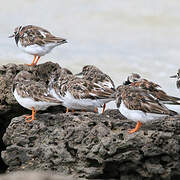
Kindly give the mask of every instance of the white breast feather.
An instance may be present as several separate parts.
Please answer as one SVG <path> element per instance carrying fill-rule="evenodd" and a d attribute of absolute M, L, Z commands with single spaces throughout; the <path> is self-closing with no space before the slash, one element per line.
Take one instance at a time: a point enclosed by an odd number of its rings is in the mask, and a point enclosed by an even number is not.
<path fill-rule="evenodd" d="M 21 106 L 30 110 L 32 110 L 32 106 L 33 108 L 34 106 L 35 110 L 45 110 L 50 106 L 55 106 L 60 104 L 58 103 L 53 103 L 49 102 L 37 101 L 34 100 L 30 97 L 28 97 L 24 98 L 19 95 L 18 94 L 15 88 L 14 94 L 13 92 L 15 98 Z"/>
<path fill-rule="evenodd" d="M 108 99 L 88 99 L 90 98 L 86 99 L 75 99 L 72 94 L 67 91 L 66 95 L 63 98 L 63 105 L 68 108 L 71 109 L 77 109 L 82 110 L 84 109 L 94 111 L 95 108 L 98 107 L 102 107 L 104 103 L 106 103 L 112 100 Z"/>
<path fill-rule="evenodd" d="M 124 103 L 123 102 L 122 100 L 119 110 L 120 110 L 120 111 L 126 118 L 136 122 L 139 121 L 141 121 L 143 123 L 157 119 L 161 117 L 163 117 L 167 116 L 167 115 L 152 113 L 146 113 L 142 111 L 138 110 L 134 110 L 128 109 Z"/>
<path fill-rule="evenodd" d="M 51 96 L 52 96 L 56 99 L 60 101 L 63 101 L 63 99 L 61 95 L 56 93 L 54 89 L 55 88 L 49 88 L 49 92 Z"/>
<path fill-rule="evenodd" d="M 22 46 L 20 42 L 19 41 L 18 46 L 19 48 L 25 52 L 29 54 L 34 55 L 43 56 L 51 51 L 52 49 L 58 45 L 60 44 L 54 43 L 49 43 L 42 46 L 35 44 L 27 46 L 26 47 Z"/>

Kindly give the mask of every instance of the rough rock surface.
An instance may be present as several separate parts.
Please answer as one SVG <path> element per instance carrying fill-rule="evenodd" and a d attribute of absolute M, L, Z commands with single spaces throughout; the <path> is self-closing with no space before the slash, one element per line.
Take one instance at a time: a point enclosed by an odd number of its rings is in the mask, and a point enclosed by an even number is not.
<path fill-rule="evenodd" d="M 5 172 L 12 172 L 20 170 L 42 170 L 70 174 L 78 177 L 108 179 L 132 180 L 147 179 L 157 180 L 161 179 L 168 180 L 173 179 L 175 180 L 180 179 L 180 116 L 162 119 L 143 125 L 139 132 L 129 135 L 127 130 L 134 127 L 135 123 L 122 117 L 118 110 L 108 110 L 103 114 L 97 114 L 88 112 L 62 113 L 65 110 L 61 107 L 53 107 L 43 112 L 39 112 L 36 120 L 31 123 L 26 123 L 24 119 L 23 115 L 31 112 L 18 105 L 11 92 L 11 87 L 13 79 L 18 72 L 22 70 L 26 70 L 36 74 L 37 80 L 44 80 L 48 85 L 48 78 L 50 73 L 60 67 L 56 64 L 50 62 L 34 67 L 30 67 L 26 65 L 19 65 L 11 64 L 0 66 L 0 150 L 1 154 L 0 161 L 0 173 Z"/>
<path fill-rule="evenodd" d="M 126 131 L 136 125 L 133 122 L 122 118 L 121 114 L 116 110 L 108 110 L 103 114 L 88 113 L 83 112 L 62 114 L 64 113 L 51 114 L 47 113 L 37 115 L 39 118 L 31 123 L 26 123 L 22 116 L 13 118 L 3 138 L 3 140 L 6 146 L 6 150 L 2 152 L 2 157 L 5 163 L 9 166 L 7 171 L 27 170 L 49 170 L 62 173 L 76 175 L 74 176 L 89 178 L 116 178 L 124 180 L 133 179 L 133 180 L 140 179 L 180 179 L 180 116 L 158 120 L 142 126 L 141 130 L 131 135 Z"/>

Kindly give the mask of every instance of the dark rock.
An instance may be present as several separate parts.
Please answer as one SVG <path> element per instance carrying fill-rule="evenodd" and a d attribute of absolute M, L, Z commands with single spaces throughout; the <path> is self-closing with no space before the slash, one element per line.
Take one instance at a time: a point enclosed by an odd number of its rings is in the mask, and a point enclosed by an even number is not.
<path fill-rule="evenodd" d="M 180 137 L 179 133 L 180 129 L 180 116 L 158 120 L 148 124 L 143 124 L 142 128 L 137 132 L 133 134 L 128 134 L 127 130 L 135 126 L 134 122 L 121 118 L 112 118 L 115 117 L 121 117 L 117 110 L 108 110 L 103 114 L 97 114 L 89 112 L 63 113 L 52 114 L 46 113 L 38 115 L 38 119 L 30 123 L 25 123 L 23 116 L 14 118 L 11 122 L 4 135 L 3 140 L 7 148 L 2 153 L 2 157 L 4 161 L 8 166 L 7 172 L 22 170 L 49 170 L 62 173 L 76 175 L 74 176 L 96 179 L 107 179 L 116 178 L 124 180 L 127 179 L 174 179 L 180 178 Z"/>

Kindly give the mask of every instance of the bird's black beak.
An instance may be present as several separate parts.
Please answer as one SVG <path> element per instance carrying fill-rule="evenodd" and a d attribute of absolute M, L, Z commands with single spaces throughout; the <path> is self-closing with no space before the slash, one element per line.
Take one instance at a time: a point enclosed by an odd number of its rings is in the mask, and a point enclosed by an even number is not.
<path fill-rule="evenodd" d="M 64 39 L 63 38 L 62 43 L 68 43 L 66 39 Z"/>
<path fill-rule="evenodd" d="M 130 82 L 126 80 L 126 81 L 123 82 L 123 85 L 127 85 L 132 84 Z"/>
<path fill-rule="evenodd" d="M 170 76 L 170 78 L 177 78 L 177 75 L 172 75 L 174 76 Z"/>
<path fill-rule="evenodd" d="M 81 72 L 76 74 L 74 75 L 76 76 L 80 76 L 84 74 Z"/>
<path fill-rule="evenodd" d="M 20 35 L 15 35 L 15 41 L 17 46 L 18 46 L 19 36 Z"/>
<path fill-rule="evenodd" d="M 129 76 L 126 81 L 123 82 L 123 85 L 130 85 L 131 83 L 129 79 Z"/>
<path fill-rule="evenodd" d="M 7 38 L 11 38 L 15 36 L 15 34 L 11 35 Z"/>

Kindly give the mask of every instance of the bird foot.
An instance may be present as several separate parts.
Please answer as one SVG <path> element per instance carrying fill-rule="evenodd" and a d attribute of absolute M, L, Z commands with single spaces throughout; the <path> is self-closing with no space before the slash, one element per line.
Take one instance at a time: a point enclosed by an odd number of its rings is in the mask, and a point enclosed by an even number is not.
<path fill-rule="evenodd" d="M 33 121 L 34 120 L 36 119 L 32 116 L 34 115 L 26 115 L 24 116 L 27 123 L 29 123 Z"/>
<path fill-rule="evenodd" d="M 128 130 L 128 133 L 131 134 L 135 133 L 137 130 L 135 127 L 134 129 L 132 129 Z"/>
<path fill-rule="evenodd" d="M 31 64 L 25 64 L 28 66 L 35 66 L 37 64 L 33 63 Z"/>
<path fill-rule="evenodd" d="M 138 131 L 142 124 L 140 121 L 138 121 L 135 128 L 127 131 L 129 132 L 127 133 L 131 134 L 136 133 L 134 132 Z"/>

